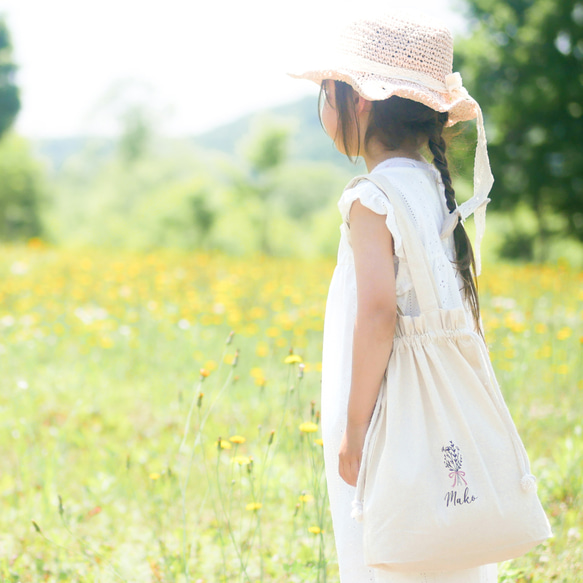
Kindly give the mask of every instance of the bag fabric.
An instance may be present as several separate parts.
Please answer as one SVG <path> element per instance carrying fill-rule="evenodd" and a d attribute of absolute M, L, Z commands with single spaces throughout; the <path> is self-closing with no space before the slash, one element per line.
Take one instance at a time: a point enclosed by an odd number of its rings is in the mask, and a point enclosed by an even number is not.
<path fill-rule="evenodd" d="M 350 184 L 366 179 L 372 181 L 388 198 L 394 209 L 420 310 L 419 317 L 398 314 L 392 351 L 366 436 L 351 517 L 363 522 L 364 559 L 368 566 L 390 571 L 443 571 L 468 568 L 515 558 L 553 535 L 536 491 L 536 479 L 531 475 L 528 457 L 498 386 L 483 338 L 467 325 L 464 308 L 441 309 L 427 255 L 397 195 L 386 177 L 376 173 L 356 177 Z"/>

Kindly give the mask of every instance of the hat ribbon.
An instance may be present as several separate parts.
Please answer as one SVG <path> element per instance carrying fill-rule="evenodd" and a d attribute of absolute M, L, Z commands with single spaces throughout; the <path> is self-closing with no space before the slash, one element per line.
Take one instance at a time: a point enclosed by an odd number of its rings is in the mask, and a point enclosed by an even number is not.
<path fill-rule="evenodd" d="M 453 231 L 460 219 L 463 223 L 465 219 L 473 213 L 475 225 L 475 236 L 474 251 L 477 277 L 481 272 L 481 259 L 480 246 L 485 230 L 486 205 L 492 200 L 487 196 L 491 190 L 494 180 L 491 170 L 487 150 L 487 143 L 481 109 L 477 105 L 477 142 L 474 165 L 474 193 L 472 197 L 450 212 L 443 225 L 440 235 L 442 239 L 448 237 Z"/>
<path fill-rule="evenodd" d="M 385 77 L 409 81 L 420 84 L 439 92 L 443 93 L 448 91 L 446 84 L 438 80 L 427 74 L 415 70 L 392 66 L 365 58 L 351 53 L 341 53 L 340 60 L 337 68 L 345 68 L 365 73 L 374 74 Z"/>
<path fill-rule="evenodd" d="M 446 75 L 445 80 L 445 87 L 449 94 L 456 99 L 471 99 L 470 95 L 466 89 L 463 85 L 461 74 L 459 72 L 456 72 Z"/>

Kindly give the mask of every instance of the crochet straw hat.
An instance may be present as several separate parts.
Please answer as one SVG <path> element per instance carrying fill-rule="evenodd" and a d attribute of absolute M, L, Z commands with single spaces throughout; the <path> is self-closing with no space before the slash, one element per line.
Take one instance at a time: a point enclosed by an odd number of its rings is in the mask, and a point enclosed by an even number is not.
<path fill-rule="evenodd" d="M 347 82 L 364 98 L 371 101 L 385 100 L 394 95 L 420 102 L 437 111 L 448 112 L 447 126 L 477 118 L 477 142 L 474 170 L 474 196 L 451 212 L 442 231 L 442 237 L 449 236 L 460 218 L 463 222 L 470 214 L 475 213 L 476 237 L 475 245 L 476 273 L 480 273 L 480 244 L 485 228 L 485 214 L 493 181 L 487 151 L 487 144 L 481 108 L 463 86 L 460 73 L 453 71 L 453 37 L 447 28 L 419 13 L 394 10 L 388 13 L 358 18 L 343 28 L 331 48 L 315 56 L 308 65 L 288 72 L 291 77 L 308 79 L 320 84 L 325 78 Z"/>

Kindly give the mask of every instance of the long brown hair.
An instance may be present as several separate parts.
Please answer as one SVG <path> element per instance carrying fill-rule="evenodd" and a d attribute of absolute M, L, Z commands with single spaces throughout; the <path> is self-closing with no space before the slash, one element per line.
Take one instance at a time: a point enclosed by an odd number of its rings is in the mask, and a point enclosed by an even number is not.
<path fill-rule="evenodd" d="M 443 133 L 444 127 L 448 119 L 448 113 L 436 111 L 419 102 L 394 95 L 385 100 L 373 101 L 369 123 L 365 133 L 364 148 L 374 136 L 389 150 L 396 150 L 406 145 L 417 149 L 426 143 L 433 157 L 433 163 L 440 173 L 444 187 L 446 204 L 450 212 L 456 209 L 455 194 L 446 156 L 447 145 Z M 475 323 L 476 330 L 483 335 L 480 323 L 480 314 L 475 261 L 471 243 L 460 220 L 454 230 L 455 255 L 454 266 L 460 272 L 463 282 L 463 294 L 470 307 Z M 354 90 L 349 84 L 341 81 L 335 81 L 335 99 L 338 127 L 347 156 L 351 162 L 357 163 L 348 153 L 350 140 L 354 131 L 356 136 L 360 135 L 359 124 L 355 109 Z M 321 117 L 321 102 L 323 98 L 329 100 L 325 90 L 325 81 L 322 81 L 318 102 L 318 110 L 320 123 L 324 128 Z M 358 143 L 356 158 L 360 152 L 360 139 Z"/>

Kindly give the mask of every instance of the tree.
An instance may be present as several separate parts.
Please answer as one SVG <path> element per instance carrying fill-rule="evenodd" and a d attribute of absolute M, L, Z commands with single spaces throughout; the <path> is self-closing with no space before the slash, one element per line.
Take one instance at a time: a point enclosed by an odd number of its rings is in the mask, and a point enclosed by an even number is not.
<path fill-rule="evenodd" d="M 15 75 L 17 68 L 12 59 L 12 46 L 9 32 L 3 16 L 0 16 L 0 138 L 13 124 L 19 111 L 21 106 L 19 90 L 15 83 Z"/>
<path fill-rule="evenodd" d="M 151 117 L 146 108 L 140 105 L 131 105 L 121 114 L 120 119 L 122 126 L 122 132 L 118 144 L 119 153 L 123 161 L 129 165 L 144 157 L 147 151 L 151 141 L 153 132 L 152 127 Z"/>
<path fill-rule="evenodd" d="M 275 173 L 286 161 L 291 128 L 287 123 L 271 115 L 265 115 L 256 119 L 247 137 L 242 142 L 240 148 L 249 167 L 249 174 L 243 177 L 239 176 L 235 186 L 242 198 L 248 195 L 254 196 L 261 204 L 261 209 L 257 221 L 261 250 L 266 254 L 271 254 L 272 250 L 269 241 L 268 225 L 273 211 L 270 204 L 274 193 L 274 187 Z"/>
<path fill-rule="evenodd" d="M 0 241 L 8 241 L 23 240 L 43 235 L 44 230 L 40 215 L 46 202 L 45 170 L 31 152 L 27 140 L 10 132 L 0 142 Z"/>
<path fill-rule="evenodd" d="M 469 92 L 480 104 L 484 112 L 488 134 L 490 159 L 495 179 L 491 207 L 506 210 L 513 209 L 525 202 L 536 214 L 538 246 L 543 260 L 549 238 L 566 232 L 583 242 L 583 2 L 572 0 L 465 0 L 472 26 L 471 37 L 456 40 L 455 61 Z M 557 227 L 556 215 L 562 219 Z"/>

